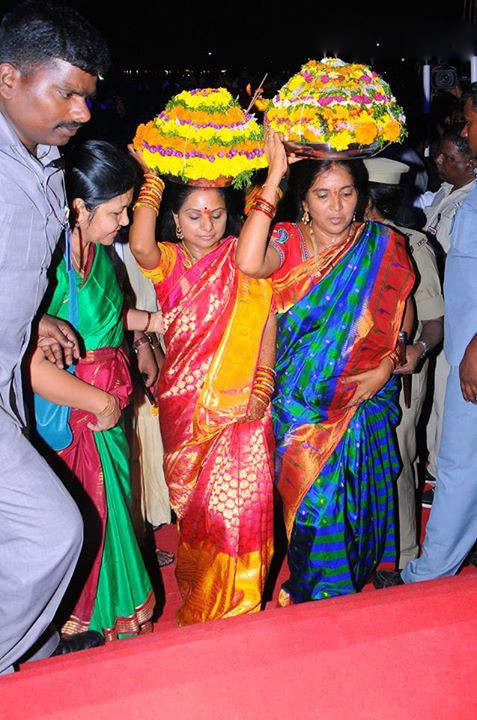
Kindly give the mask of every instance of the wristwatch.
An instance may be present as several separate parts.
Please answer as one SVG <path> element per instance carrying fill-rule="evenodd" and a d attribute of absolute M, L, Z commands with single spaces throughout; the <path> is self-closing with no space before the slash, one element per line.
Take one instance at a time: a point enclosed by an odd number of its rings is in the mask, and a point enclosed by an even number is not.
<path fill-rule="evenodd" d="M 420 357 L 423 358 L 427 355 L 430 349 L 426 341 L 420 339 L 415 342 L 415 344 L 421 345 L 423 351 L 422 352 Z"/>

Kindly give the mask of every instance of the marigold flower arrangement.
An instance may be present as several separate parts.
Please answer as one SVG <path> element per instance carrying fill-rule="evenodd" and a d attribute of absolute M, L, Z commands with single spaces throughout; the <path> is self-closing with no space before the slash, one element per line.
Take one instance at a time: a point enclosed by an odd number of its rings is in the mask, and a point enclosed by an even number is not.
<path fill-rule="evenodd" d="M 319 62 L 311 60 L 302 66 L 299 72 L 292 76 L 287 82 L 267 104 L 264 120 L 271 128 L 282 133 L 285 140 L 301 143 L 323 143 L 338 151 L 345 151 L 352 147 L 373 147 L 376 151 L 388 143 L 402 141 L 406 134 L 404 113 L 392 93 L 389 85 L 365 64 L 347 64 L 339 58 L 324 58 Z"/>
<path fill-rule="evenodd" d="M 139 150 L 147 166 L 161 174 L 174 177 L 185 183 L 226 185 L 231 184 L 236 188 L 249 186 L 253 172 L 267 166 L 263 145 L 263 126 L 257 122 L 253 114 L 247 114 L 225 88 L 204 88 L 180 92 L 171 99 L 161 113 L 151 121 L 138 127 L 133 142 L 134 149 Z"/>

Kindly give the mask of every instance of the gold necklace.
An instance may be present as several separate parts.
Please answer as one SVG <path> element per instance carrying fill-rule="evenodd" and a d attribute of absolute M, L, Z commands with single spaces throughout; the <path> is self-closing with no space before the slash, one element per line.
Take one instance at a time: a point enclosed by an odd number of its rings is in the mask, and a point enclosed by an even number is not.
<path fill-rule="evenodd" d="M 346 245 L 350 239 L 352 235 L 353 229 L 353 224 L 351 224 L 349 230 L 348 234 L 344 241 L 340 244 L 339 241 L 332 242 L 324 247 L 322 251 L 326 252 L 331 248 L 338 246 L 340 249 Z M 314 253 L 315 257 L 318 257 L 320 253 L 318 245 L 312 226 L 311 221 L 310 224 L 307 226 L 312 243 Z"/>
<path fill-rule="evenodd" d="M 191 264 L 191 265 L 195 264 L 196 261 L 197 263 L 197 259 L 193 256 L 191 252 L 184 243 L 185 242 L 181 241 L 180 244 L 184 252 L 184 253 Z"/>
<path fill-rule="evenodd" d="M 311 241 L 313 249 L 313 254 L 315 258 L 317 258 L 319 253 L 318 252 L 318 247 L 315 235 L 312 227 L 311 220 L 308 226 L 307 224 L 307 227 Z"/>
<path fill-rule="evenodd" d="M 72 254 L 72 262 L 73 266 L 80 274 L 84 274 L 84 269 L 79 261 L 73 252 Z"/>

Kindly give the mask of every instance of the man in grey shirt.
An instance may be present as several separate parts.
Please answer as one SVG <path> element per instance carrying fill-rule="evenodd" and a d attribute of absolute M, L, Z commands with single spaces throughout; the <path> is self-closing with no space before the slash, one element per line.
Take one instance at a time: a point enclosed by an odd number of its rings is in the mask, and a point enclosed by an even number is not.
<path fill-rule="evenodd" d="M 21 379 L 21 363 L 29 344 L 34 320 L 47 286 L 47 271 L 54 250 L 67 220 L 66 202 L 58 146 L 64 145 L 90 117 L 87 100 L 95 91 L 97 76 L 108 68 L 109 54 L 101 37 L 88 21 L 71 8 L 48 1 L 20 3 L 4 17 L 0 26 L 0 562 L 0 674 L 11 672 L 19 660 L 44 657 L 98 644 L 92 634 L 61 642 L 52 622 L 75 568 L 81 548 L 83 531 L 81 517 L 73 500 L 46 462 L 35 450 L 27 438 Z M 63 348 L 67 362 L 76 350 L 74 335 L 66 324 L 44 315 L 34 330 L 48 355 L 61 364 Z"/>

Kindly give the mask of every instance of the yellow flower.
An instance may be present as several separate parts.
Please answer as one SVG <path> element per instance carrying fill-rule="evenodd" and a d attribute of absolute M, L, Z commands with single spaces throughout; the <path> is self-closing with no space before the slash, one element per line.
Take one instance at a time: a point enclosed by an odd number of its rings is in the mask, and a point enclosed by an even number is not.
<path fill-rule="evenodd" d="M 353 136 L 346 130 L 335 133 L 330 139 L 329 142 L 334 149 L 339 150 L 344 150 L 348 149 L 350 145 L 354 142 Z"/>
<path fill-rule="evenodd" d="M 332 109 L 332 113 L 335 118 L 340 119 L 344 119 L 348 117 L 349 113 L 349 112 L 346 106 L 335 105 Z"/>

